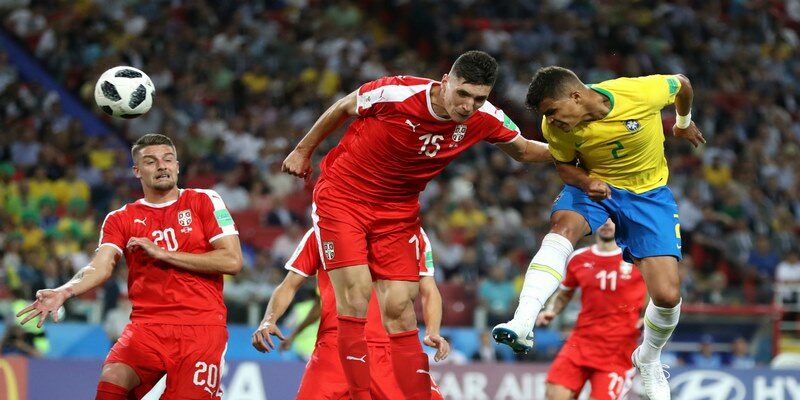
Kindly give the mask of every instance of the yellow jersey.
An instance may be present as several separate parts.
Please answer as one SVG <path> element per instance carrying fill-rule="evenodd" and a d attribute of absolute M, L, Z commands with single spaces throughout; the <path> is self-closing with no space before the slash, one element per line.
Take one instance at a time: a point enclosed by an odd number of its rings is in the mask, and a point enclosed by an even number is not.
<path fill-rule="evenodd" d="M 542 120 L 543 134 L 555 159 L 561 162 L 579 161 L 582 167 L 588 170 L 590 176 L 603 181 L 618 188 L 628 190 L 638 194 L 666 185 L 669 173 L 664 151 L 664 137 L 661 115 L 662 108 L 673 103 L 682 84 L 674 75 L 653 75 L 644 77 L 615 79 L 587 86 L 609 98 L 611 110 L 603 119 L 579 124 L 568 133 Z"/>

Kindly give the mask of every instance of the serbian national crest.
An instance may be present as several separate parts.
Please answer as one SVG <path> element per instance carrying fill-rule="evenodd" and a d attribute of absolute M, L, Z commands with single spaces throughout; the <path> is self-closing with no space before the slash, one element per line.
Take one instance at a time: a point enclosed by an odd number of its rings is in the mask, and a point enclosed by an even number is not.
<path fill-rule="evenodd" d="M 186 227 L 191 225 L 192 221 L 192 217 L 191 210 L 187 209 L 178 212 L 178 217 L 177 215 L 178 222 L 181 226 Z"/>
<path fill-rule="evenodd" d="M 331 241 L 325 241 L 327 242 L 323 242 L 323 251 L 325 255 L 328 260 L 333 260 L 334 256 L 335 258 L 335 254 L 334 243 Z"/>
<path fill-rule="evenodd" d="M 463 124 L 461 124 L 456 126 L 452 135 L 452 140 L 455 142 L 460 142 L 464 137 L 466 133 L 467 129 L 467 125 Z"/>
<path fill-rule="evenodd" d="M 638 120 L 628 120 L 624 121 L 625 128 L 630 132 L 635 132 L 640 129 L 640 124 Z"/>

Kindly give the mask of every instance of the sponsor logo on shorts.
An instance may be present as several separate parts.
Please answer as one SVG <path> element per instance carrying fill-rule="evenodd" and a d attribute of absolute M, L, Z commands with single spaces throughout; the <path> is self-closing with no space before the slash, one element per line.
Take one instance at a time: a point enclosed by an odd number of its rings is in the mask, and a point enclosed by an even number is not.
<path fill-rule="evenodd" d="M 327 241 L 323 243 L 323 251 L 325 255 L 328 260 L 333 260 L 335 256 L 335 252 L 334 243 L 331 241 Z"/>
<path fill-rule="evenodd" d="M 367 355 L 366 354 L 360 357 L 350 356 L 351 355 L 346 356 L 346 360 L 354 361 L 358 361 L 364 363 L 366 363 L 365 359 Z"/>

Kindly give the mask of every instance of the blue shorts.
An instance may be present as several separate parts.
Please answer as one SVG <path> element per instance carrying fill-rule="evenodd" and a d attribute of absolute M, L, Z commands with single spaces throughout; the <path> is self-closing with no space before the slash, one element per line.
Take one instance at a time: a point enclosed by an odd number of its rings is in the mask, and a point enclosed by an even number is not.
<path fill-rule="evenodd" d="M 666 185 L 643 193 L 638 194 L 609 185 L 612 191 L 611 198 L 598 202 L 591 200 L 587 194 L 575 186 L 566 185 L 554 202 L 552 213 L 563 210 L 575 211 L 583 216 L 589 224 L 593 233 L 611 217 L 616 226 L 616 241 L 623 251 L 624 261 L 632 263 L 636 259 L 658 256 L 673 256 L 680 260 L 682 259 L 678 207 L 671 191 Z"/>

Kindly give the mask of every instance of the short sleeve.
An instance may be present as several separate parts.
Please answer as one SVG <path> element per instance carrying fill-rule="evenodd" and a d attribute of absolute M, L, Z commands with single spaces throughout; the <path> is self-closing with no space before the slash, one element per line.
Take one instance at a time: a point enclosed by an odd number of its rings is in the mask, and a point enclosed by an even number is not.
<path fill-rule="evenodd" d="M 306 277 L 312 276 L 316 274 L 322 263 L 317 239 L 313 229 L 309 229 L 305 234 L 292 255 L 285 264 L 284 268 Z"/>
<path fill-rule="evenodd" d="M 116 249 L 120 254 L 124 253 L 123 249 L 125 248 L 127 240 L 122 219 L 120 217 L 119 210 L 108 213 L 103 222 L 100 232 L 98 247 L 105 246 L 110 246 Z"/>
<path fill-rule="evenodd" d="M 511 142 L 521 135 L 520 130 L 514 121 L 500 109 L 491 110 L 498 121 L 497 127 L 490 132 L 492 132 L 486 139 L 489 143 L 496 144 L 502 144 Z"/>
<path fill-rule="evenodd" d="M 238 234 L 235 224 L 220 195 L 216 191 L 205 189 L 203 190 L 196 190 L 201 194 L 197 203 L 198 211 L 202 222 L 205 236 L 210 243 L 224 236 L 234 235 Z"/>
<path fill-rule="evenodd" d="M 574 161 L 576 158 L 575 142 L 573 141 L 574 136 L 563 131 L 548 124 L 544 117 L 542 120 L 542 130 L 544 138 L 548 143 L 548 147 L 555 160 L 560 162 L 567 163 Z"/>
<path fill-rule="evenodd" d="M 432 247 L 426 233 L 423 229 L 420 229 L 420 253 L 421 255 L 419 261 L 420 272 L 419 273 L 420 276 L 434 276 L 435 270 L 433 258 Z"/>
<path fill-rule="evenodd" d="M 574 258 L 571 258 L 568 262 L 564 278 L 560 286 L 565 289 L 574 289 L 578 287 L 579 283 L 575 277 L 575 273 L 574 271 L 576 263 Z"/>
<path fill-rule="evenodd" d="M 390 76 L 371 81 L 364 84 L 358 89 L 357 96 L 357 104 L 356 111 L 360 117 L 364 117 L 375 116 L 385 112 L 393 110 L 395 105 L 426 89 L 431 81 L 426 79 L 407 76 Z"/>
<path fill-rule="evenodd" d="M 656 110 L 660 110 L 666 106 L 674 103 L 677 94 L 681 87 L 681 81 L 674 75 L 653 75 L 637 78 L 641 86 L 643 86 L 639 92 L 647 94 L 646 100 L 651 107 Z"/>

